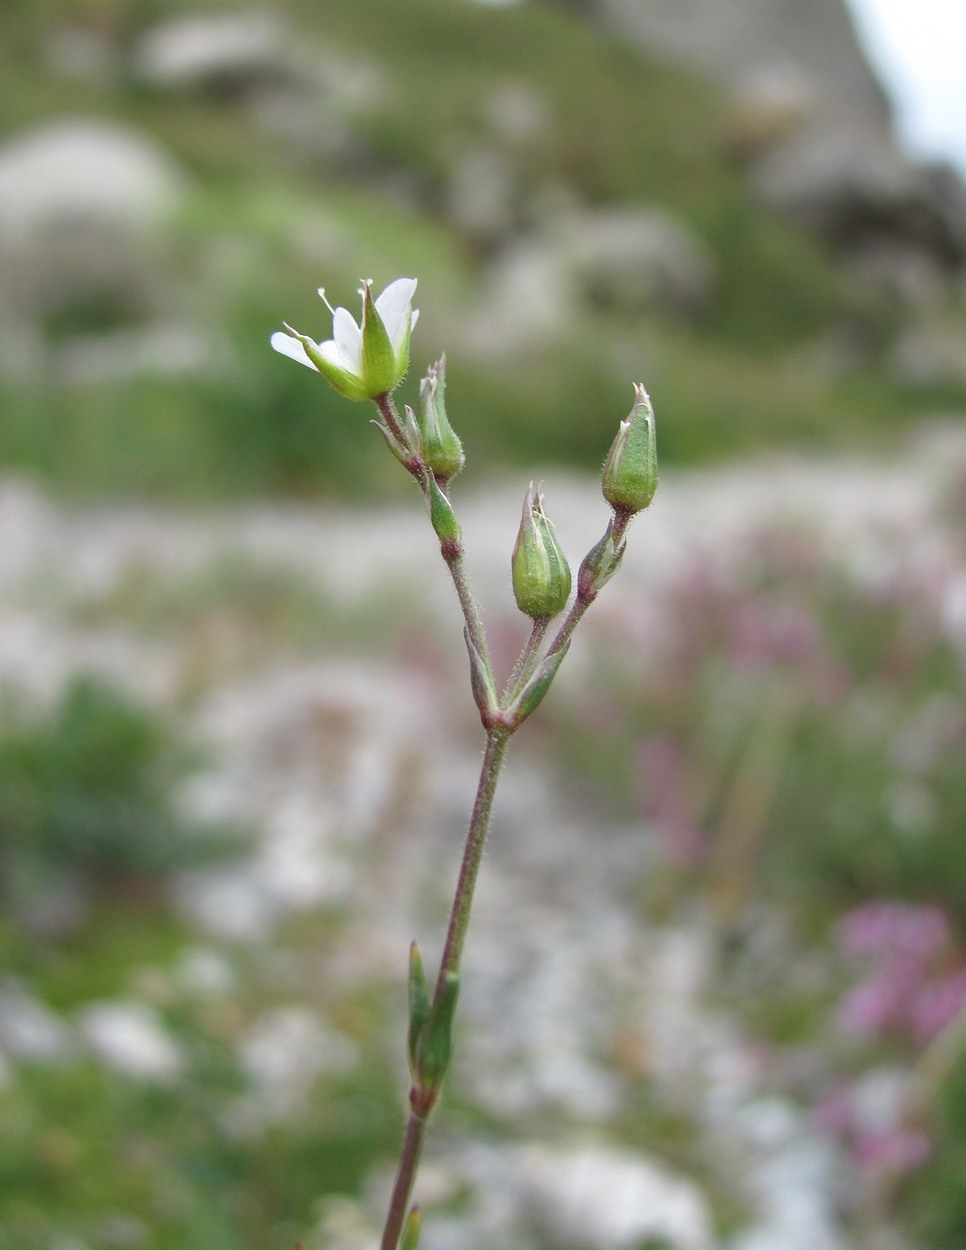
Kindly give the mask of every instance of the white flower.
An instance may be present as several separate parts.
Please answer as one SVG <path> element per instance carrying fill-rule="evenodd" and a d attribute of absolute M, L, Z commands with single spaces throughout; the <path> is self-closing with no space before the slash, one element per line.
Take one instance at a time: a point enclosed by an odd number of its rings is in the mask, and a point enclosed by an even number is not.
<path fill-rule="evenodd" d="M 277 351 L 319 372 L 342 394 L 354 399 L 374 398 L 392 391 L 404 377 L 409 363 L 410 335 L 419 313 L 411 307 L 417 279 L 401 278 L 389 284 L 373 302 L 370 281 L 366 281 L 360 290 L 363 300 L 361 326 L 343 306 L 332 309 L 325 299 L 324 288 L 318 292 L 333 314 L 333 339 L 318 343 L 286 325 L 286 332 L 275 332 L 271 338 L 271 346 Z"/>

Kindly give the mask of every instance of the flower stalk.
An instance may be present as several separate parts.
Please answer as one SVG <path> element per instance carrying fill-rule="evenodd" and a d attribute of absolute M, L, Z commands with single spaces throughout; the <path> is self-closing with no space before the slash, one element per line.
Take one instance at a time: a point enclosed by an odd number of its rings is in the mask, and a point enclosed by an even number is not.
<path fill-rule="evenodd" d="M 512 735 L 544 700 L 565 658 L 577 625 L 622 562 L 630 519 L 649 505 L 658 483 L 653 410 L 644 387 L 635 385 L 634 407 L 620 428 L 603 466 L 600 489 L 612 512 L 602 537 L 586 554 L 574 578 L 545 509 L 542 492 L 530 483 L 510 564 L 513 589 L 519 610 L 531 619 L 530 633 L 498 697 L 483 619 L 465 567 L 462 533 L 448 490 L 464 462 L 463 448 L 446 414 L 443 359 L 421 381 L 418 411 L 407 406 L 401 420 L 392 395 L 408 369 L 411 331 L 419 314 L 410 307 L 417 281 L 399 278 L 373 300 L 370 282 L 362 284 L 363 310 L 360 324 L 343 308 L 333 309 L 333 338 L 320 344 L 288 327 L 271 338 L 273 348 L 322 374 L 337 391 L 353 399 L 372 399 L 380 415 L 375 423 L 390 450 L 420 488 L 463 614 L 472 694 L 486 734 L 483 758 L 438 971 L 431 995 L 420 950 L 414 942 L 410 950 L 408 1056 L 411 1080 L 408 1121 L 381 1241 L 381 1250 L 417 1250 L 421 1215 L 411 1200 L 428 1124 L 451 1063 L 462 958 L 498 782 Z M 543 646 L 552 620 L 564 616 L 548 647 Z"/>

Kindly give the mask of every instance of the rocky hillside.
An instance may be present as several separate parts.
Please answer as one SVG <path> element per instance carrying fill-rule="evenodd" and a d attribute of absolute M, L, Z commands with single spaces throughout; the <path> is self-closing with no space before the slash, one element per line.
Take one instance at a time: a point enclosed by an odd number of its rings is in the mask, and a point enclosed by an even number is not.
<path fill-rule="evenodd" d="M 529 4 L 496 8 L 449 0 L 333 0 L 324 13 L 294 0 L 268 10 L 75 2 L 48 13 L 36 7 L 7 7 L 0 43 L 0 275 L 0 463 L 37 470 L 71 492 L 195 495 L 382 487 L 385 469 L 357 414 L 264 350 L 268 334 L 284 319 L 323 337 L 327 320 L 314 288 L 349 303 L 361 273 L 385 281 L 404 271 L 420 277 L 417 369 L 447 349 L 454 413 L 478 460 L 599 462 L 614 415 L 627 407 L 631 380 L 645 379 L 658 400 L 664 460 L 694 460 L 774 444 L 875 440 L 878 444 L 922 413 L 960 411 L 966 398 L 959 342 L 966 211 L 961 187 L 947 172 L 914 165 L 893 146 L 886 107 L 837 0 L 799 8 L 757 0 L 718 5 Z"/>

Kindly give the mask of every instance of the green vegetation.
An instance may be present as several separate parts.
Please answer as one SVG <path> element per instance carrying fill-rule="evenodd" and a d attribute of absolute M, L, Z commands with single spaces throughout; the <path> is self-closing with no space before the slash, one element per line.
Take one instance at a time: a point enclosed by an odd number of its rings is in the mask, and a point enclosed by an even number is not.
<path fill-rule="evenodd" d="M 404 272 L 419 275 L 424 316 L 414 344 L 415 370 L 453 344 L 451 331 L 483 289 L 487 249 L 454 226 L 446 207 L 453 167 L 462 153 L 503 143 L 488 112 L 494 92 L 525 86 L 546 116 L 540 138 L 511 153 L 528 234 L 540 233 L 539 199 L 545 188 L 564 187 L 574 202 L 588 207 L 657 206 L 682 218 L 709 247 L 717 274 L 712 305 L 687 331 L 643 312 L 581 306 L 563 342 L 517 356 L 511 342 L 498 369 L 454 351 L 450 371 L 451 405 L 467 444 L 492 463 L 552 458 L 580 465 L 602 456 L 613 417 L 630 404 L 627 389 L 613 378 L 643 377 L 658 400 L 664 463 L 694 461 L 769 445 L 872 439 L 907 426 L 910 413 L 964 400 L 964 395 L 900 393 L 878 359 L 895 319 L 889 309 L 858 300 L 822 247 L 762 208 L 749 194 L 721 136 L 721 103 L 714 89 L 690 73 L 655 62 L 560 10 L 534 5 L 494 8 L 444 0 L 395 1 L 279 6 L 310 46 L 373 68 L 379 89 L 349 117 L 350 146 L 345 154 L 282 139 L 257 124 L 245 98 L 229 93 L 153 90 L 128 78 L 125 57 L 154 21 L 191 6 L 74 2 L 45 17 L 46 5 L 6 10 L 0 67 L 5 86 L 0 132 L 9 137 L 31 122 L 79 114 L 113 118 L 140 128 L 180 161 L 194 180 L 188 207 L 155 243 L 164 317 L 195 333 L 210 363 L 179 376 L 159 367 L 72 380 L 60 368 L 60 350 L 77 332 L 138 329 L 158 313 L 106 291 L 51 310 L 45 320 L 49 358 L 24 381 L 0 381 L 0 464 L 38 471 L 72 494 L 155 494 L 195 499 L 240 494 L 395 491 L 399 482 L 357 408 L 269 352 L 267 336 L 284 318 L 324 338 L 328 319 L 313 290 L 322 281 L 336 300 L 348 303 L 362 273 L 383 281 Z M 87 79 L 56 70 L 44 55 L 52 24 L 85 30 L 116 48 L 121 72 Z M 873 344 L 846 372 L 816 362 L 841 338 Z M 118 362 L 131 347 L 117 341 Z"/>
<path fill-rule="evenodd" d="M 79 677 L 67 688 L 58 706 L 47 716 L 36 716 L 7 697 L 0 746 L 0 891 L 6 904 L 23 903 L 47 888 L 68 882 L 97 892 L 151 887 L 173 872 L 221 855 L 233 844 L 227 835 L 188 827 L 176 814 L 174 788 L 190 761 L 161 720 L 110 685 L 93 678 Z"/>

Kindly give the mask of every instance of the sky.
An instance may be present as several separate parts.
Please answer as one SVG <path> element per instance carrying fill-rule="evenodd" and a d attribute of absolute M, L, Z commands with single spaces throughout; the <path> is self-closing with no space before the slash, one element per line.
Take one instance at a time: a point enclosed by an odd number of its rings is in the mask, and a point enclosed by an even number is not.
<path fill-rule="evenodd" d="M 913 152 L 929 157 L 944 157 L 954 163 L 966 177 L 966 0 L 847 0 L 867 53 L 894 104 L 899 135 Z"/>

